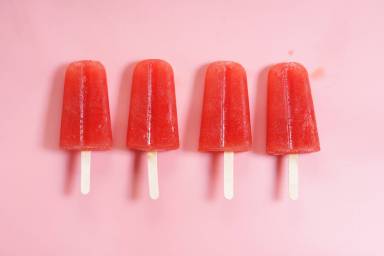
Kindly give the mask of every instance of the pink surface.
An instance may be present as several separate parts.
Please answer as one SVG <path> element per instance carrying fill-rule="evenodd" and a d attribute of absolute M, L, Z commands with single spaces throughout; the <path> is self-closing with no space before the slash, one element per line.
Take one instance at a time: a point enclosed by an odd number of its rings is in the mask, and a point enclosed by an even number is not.
<path fill-rule="evenodd" d="M 0 83 L 1 87 L 0 116 L 1 167 L 0 178 L 0 255 L 53 255 L 57 256 L 80 255 L 102 256 L 106 255 L 215 256 L 244 255 L 325 256 L 384 255 L 382 237 L 384 209 L 383 166 L 384 120 L 383 99 L 384 89 L 382 80 L 384 49 L 382 1 L 365 1 L 361 5 L 348 1 L 151 1 L 18 1 L 2 0 L 0 4 Z M 266 66 L 289 58 L 303 63 L 312 75 L 312 87 L 322 151 L 300 157 L 301 191 L 299 202 L 291 202 L 286 199 L 285 172 L 278 172 L 279 164 L 276 157 L 265 155 L 266 89 Z M 145 159 L 125 149 L 131 74 L 134 63 L 144 58 L 164 58 L 174 67 L 181 142 L 181 150 L 161 153 L 159 157 L 160 201 L 148 200 Z M 253 151 L 235 155 L 235 200 L 225 201 L 222 194 L 221 156 L 196 152 L 199 132 L 204 70 L 206 63 L 222 59 L 237 61 L 247 69 L 254 145 Z M 107 68 L 112 123 L 115 143 L 114 151 L 94 153 L 91 194 L 86 197 L 79 195 L 79 159 L 58 149 L 64 70 L 69 61 L 88 58 L 101 60 Z"/>

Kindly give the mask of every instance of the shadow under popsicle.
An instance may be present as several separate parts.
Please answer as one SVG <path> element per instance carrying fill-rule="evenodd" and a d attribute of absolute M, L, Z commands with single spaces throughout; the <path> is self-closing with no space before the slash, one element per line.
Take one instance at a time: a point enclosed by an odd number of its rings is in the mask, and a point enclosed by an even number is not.
<path fill-rule="evenodd" d="M 257 76 L 256 88 L 255 109 L 254 120 L 253 125 L 254 129 L 253 140 L 253 151 L 258 154 L 266 154 L 266 147 L 267 125 L 267 88 L 268 72 L 271 65 L 267 65 L 261 69 Z M 284 157 L 280 156 L 272 156 L 276 158 L 275 168 L 274 183 L 272 196 L 274 200 L 280 200 L 282 197 L 283 177 L 284 161 Z"/>
<path fill-rule="evenodd" d="M 222 153 L 219 152 L 215 153 L 217 152 L 213 153 L 210 153 L 210 167 L 209 174 L 208 178 L 207 191 L 206 195 L 208 200 L 212 200 L 216 198 L 219 193 L 218 191 L 218 187 L 221 170 L 221 166 L 220 161 L 221 163 L 221 157 Z M 223 193 L 220 193 L 220 197 L 221 195 Z"/>
<path fill-rule="evenodd" d="M 182 149 L 188 151 L 198 151 L 199 137 L 200 133 L 201 115 L 203 103 L 205 82 L 205 74 L 208 63 L 200 66 L 196 71 L 192 89 L 190 95 L 191 95 L 189 105 L 185 126 L 185 131 L 183 137 Z M 198 152 L 204 154 L 209 154 L 210 158 L 210 163 L 208 166 L 208 174 L 206 195 L 207 199 L 212 200 L 217 196 L 219 173 L 220 175 L 220 161 L 221 157 L 220 153 L 216 153 Z"/>
<path fill-rule="evenodd" d="M 73 189 L 75 186 L 74 182 L 76 174 L 78 164 L 79 160 L 79 152 L 73 151 L 67 151 L 67 156 L 66 171 L 64 183 L 63 192 L 65 195 L 69 195 L 72 193 Z"/>
<path fill-rule="evenodd" d="M 114 142 L 114 149 L 123 150 L 127 152 L 127 154 L 132 154 L 133 158 L 132 162 L 129 166 L 128 172 L 128 176 L 127 195 L 128 199 L 135 200 L 139 199 L 140 195 L 140 186 L 142 182 L 142 177 L 146 165 L 142 163 L 145 161 L 145 152 L 141 151 L 127 149 L 126 140 L 128 124 L 128 120 L 131 96 L 132 80 L 133 72 L 136 65 L 139 61 L 134 61 L 136 62 L 129 63 L 125 68 L 121 79 L 117 102 L 115 118 L 113 130 Z"/>
<path fill-rule="evenodd" d="M 62 104 L 64 88 L 64 80 L 67 64 L 60 64 L 54 72 L 52 81 L 50 85 L 50 92 L 48 96 L 48 104 L 46 110 L 45 119 L 44 124 L 45 124 L 43 136 L 43 147 L 48 150 L 60 150 L 59 144 L 60 144 L 61 113 L 62 109 Z M 62 189 L 64 195 L 70 195 L 73 191 L 78 159 L 79 156 L 77 152 L 69 151 L 62 151 L 66 156 L 66 164 L 64 170 L 65 171 L 64 178 L 63 191 Z"/>
<path fill-rule="evenodd" d="M 284 157 L 282 156 L 276 156 L 275 171 L 274 183 L 273 198 L 276 200 L 281 200 L 283 195 L 282 191 L 283 191 L 284 170 Z"/>
<path fill-rule="evenodd" d="M 133 200 L 137 200 L 139 198 L 140 194 L 140 183 L 142 175 L 145 170 L 143 170 L 144 166 L 143 167 L 144 155 L 146 153 L 139 151 L 134 151 L 134 158 L 132 162 L 131 169 L 131 173 L 130 184 L 128 194 L 129 199 Z"/>

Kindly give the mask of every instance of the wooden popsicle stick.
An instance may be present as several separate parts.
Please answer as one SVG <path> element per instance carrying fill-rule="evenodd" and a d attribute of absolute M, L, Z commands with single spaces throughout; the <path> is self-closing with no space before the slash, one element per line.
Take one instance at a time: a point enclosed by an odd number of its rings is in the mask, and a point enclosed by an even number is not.
<path fill-rule="evenodd" d="M 90 180 L 91 160 L 91 151 L 81 151 L 81 193 L 84 194 L 84 195 L 89 193 L 90 189 Z"/>
<path fill-rule="evenodd" d="M 225 151 L 224 154 L 224 197 L 229 200 L 231 200 L 233 198 L 234 194 L 234 184 L 233 171 L 234 153 Z"/>
<path fill-rule="evenodd" d="M 150 198 L 154 200 L 158 199 L 159 195 L 158 175 L 157 164 L 157 152 L 153 151 L 147 153 L 148 172 L 149 192 Z"/>
<path fill-rule="evenodd" d="M 288 178 L 289 192 L 289 196 L 292 200 L 296 200 L 298 199 L 299 187 L 298 165 L 298 154 L 289 154 L 288 157 L 288 173 L 289 171 Z"/>

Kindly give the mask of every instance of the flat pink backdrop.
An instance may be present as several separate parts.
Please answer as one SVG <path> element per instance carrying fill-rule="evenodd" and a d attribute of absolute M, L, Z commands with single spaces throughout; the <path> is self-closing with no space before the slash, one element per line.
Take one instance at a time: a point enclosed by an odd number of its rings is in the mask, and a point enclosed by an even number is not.
<path fill-rule="evenodd" d="M 22 1 L 0 0 L 0 137 L 1 149 L 0 192 L 0 256 L 28 255 L 47 256 L 89 255 L 96 256 L 114 255 L 205 256 L 260 255 L 269 256 L 384 255 L 383 237 L 384 195 L 383 149 L 384 139 L 383 80 L 384 36 L 383 1 L 289 1 L 106 1 Z M 266 72 L 268 65 L 289 59 L 303 63 L 310 72 L 322 152 L 304 155 L 300 158 L 300 201 L 292 202 L 286 198 L 286 163 L 265 154 Z M 201 111 L 204 69 L 206 64 L 216 60 L 232 60 L 240 62 L 247 70 L 254 141 L 253 150 L 235 156 L 235 200 L 226 202 L 222 194 L 222 156 L 196 152 Z M 174 67 L 181 142 L 180 150 L 161 153 L 159 159 L 160 199 L 152 202 L 148 197 L 145 158 L 126 149 L 125 145 L 132 68 L 136 62 L 146 58 L 162 58 L 170 62 Z M 112 122 L 115 145 L 113 151 L 93 153 L 92 186 L 90 196 L 81 196 L 79 190 L 79 160 L 77 155 L 70 156 L 58 148 L 64 72 L 67 63 L 81 59 L 98 59 L 107 67 Z"/>

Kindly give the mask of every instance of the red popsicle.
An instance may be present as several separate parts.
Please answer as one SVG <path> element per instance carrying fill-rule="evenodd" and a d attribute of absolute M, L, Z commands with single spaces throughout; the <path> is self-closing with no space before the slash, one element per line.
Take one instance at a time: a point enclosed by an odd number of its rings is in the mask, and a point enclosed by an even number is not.
<path fill-rule="evenodd" d="M 128 127 L 127 142 L 128 147 L 138 150 L 147 151 L 159 151 L 177 149 L 179 145 L 178 127 L 176 105 L 175 90 L 173 72 L 171 65 L 162 60 L 151 59 L 139 62 L 134 69 L 132 87 Z"/>
<path fill-rule="evenodd" d="M 224 192 L 227 199 L 233 198 L 233 152 L 245 151 L 249 150 L 252 142 L 250 121 L 249 106 L 247 83 L 246 73 L 244 69 L 240 64 L 229 61 L 219 61 L 210 64 L 206 70 L 204 99 L 200 132 L 199 149 L 202 151 L 219 151 L 224 152 Z"/>
<path fill-rule="evenodd" d="M 250 120 L 247 81 L 246 74 L 244 68 L 238 63 L 227 61 L 219 61 L 210 64 L 206 70 L 204 99 L 200 135 L 199 150 L 204 151 L 245 151 L 249 150 L 252 142 Z"/>
<path fill-rule="evenodd" d="M 151 198 L 156 199 L 158 195 L 156 151 L 161 151 L 175 149 L 179 147 L 178 125 L 177 118 L 175 90 L 173 72 L 171 65 L 162 60 L 154 59 L 150 59 L 139 62 L 134 69 L 132 85 L 127 137 L 127 146 L 132 149 L 144 151 L 148 151 L 148 164 L 150 191 Z"/>
<path fill-rule="evenodd" d="M 95 150 L 107 150 L 111 148 L 112 143 L 112 139 L 108 97 L 106 74 L 104 67 L 100 62 L 86 60 L 71 63 L 67 68 L 65 77 L 60 142 L 60 147 L 67 150 L 73 150 L 82 151 L 82 192 L 85 194 L 89 192 L 90 151 Z"/>
<path fill-rule="evenodd" d="M 301 64 L 291 62 L 287 63 L 282 63 L 274 65 L 269 71 L 268 78 L 268 90 L 267 139 L 267 153 L 275 155 L 290 155 L 290 169 L 290 197 L 296 200 L 298 191 L 297 186 L 298 181 L 297 170 L 297 154 L 304 153 L 315 152 L 320 150 L 319 140 L 318 135 L 313 104 L 309 80 L 307 71 Z"/>

